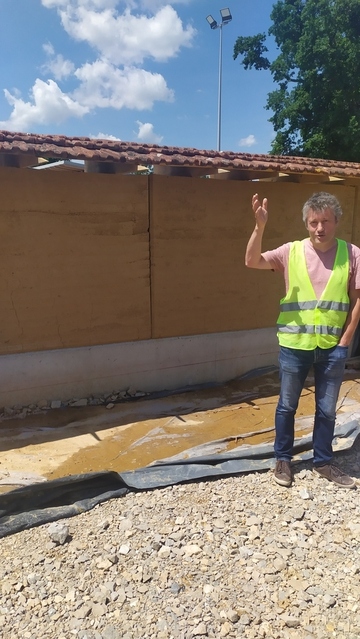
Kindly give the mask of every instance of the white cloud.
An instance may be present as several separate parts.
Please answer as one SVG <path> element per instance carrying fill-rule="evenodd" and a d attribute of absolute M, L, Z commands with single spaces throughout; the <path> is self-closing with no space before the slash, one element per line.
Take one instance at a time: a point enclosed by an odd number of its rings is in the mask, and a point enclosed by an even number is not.
<path fill-rule="evenodd" d="M 174 94 L 161 74 L 148 71 L 143 67 L 144 59 L 149 58 L 159 61 L 165 61 L 177 55 L 182 47 L 191 45 L 196 32 L 190 25 L 185 26 L 171 4 L 184 3 L 191 0 L 111 0 L 41 0 L 43 6 L 57 11 L 68 34 L 76 40 L 86 42 L 98 52 L 98 59 L 76 68 L 74 63 L 56 51 L 50 42 L 43 44 L 46 60 L 41 70 L 48 76 L 46 81 L 36 78 L 26 100 L 17 89 L 5 90 L 5 96 L 12 110 L 8 119 L 0 123 L 1 128 L 26 131 L 37 125 L 58 124 L 72 117 L 82 117 L 96 108 L 131 109 L 141 110 L 152 108 L 155 101 L 173 102 Z M 153 141 L 161 141 L 162 137 L 154 133 L 151 123 L 139 123 L 138 139 Z M 77 88 L 68 93 L 58 84 L 71 77 L 78 80 Z"/>
<path fill-rule="evenodd" d="M 41 0 L 42 4 L 47 8 L 68 8 L 80 6 L 90 9 L 100 9 L 115 7 L 119 4 L 119 0 Z"/>
<path fill-rule="evenodd" d="M 158 9 L 158 8 L 162 6 L 172 4 L 170 5 L 181 4 L 189 4 L 194 0 L 138 0 L 138 2 L 134 2 L 131 4 L 138 4 L 141 8 L 154 11 Z M 128 3 L 130 6 L 130 1 Z"/>
<path fill-rule="evenodd" d="M 96 135 L 92 135 L 92 133 L 89 137 L 93 139 L 107 140 L 116 141 L 121 141 L 121 138 L 119 138 L 111 134 L 108 134 L 100 132 Z"/>
<path fill-rule="evenodd" d="M 48 56 L 52 56 L 56 53 L 55 52 L 53 45 L 49 42 L 44 44 L 43 45 L 43 49 Z"/>
<path fill-rule="evenodd" d="M 60 80 L 68 78 L 75 70 L 75 65 L 71 61 L 66 59 L 60 54 L 55 55 L 55 51 L 51 43 L 47 43 L 43 45 L 43 49 L 47 55 L 48 59 L 46 63 L 42 66 L 42 71 L 45 73 L 50 73 L 54 76 L 56 80 Z"/>
<path fill-rule="evenodd" d="M 118 68 L 103 60 L 98 60 L 92 64 L 88 63 L 75 72 L 76 77 L 80 80 L 80 85 L 73 94 L 76 100 L 90 108 L 99 107 L 111 107 L 117 109 L 126 108 L 139 110 L 151 108 L 155 100 L 173 101 L 173 92 L 167 87 L 166 82 L 162 75 L 134 67 L 127 68 L 123 70 Z"/>
<path fill-rule="evenodd" d="M 240 147 L 251 147 L 258 143 L 254 135 L 252 133 L 245 138 L 240 139 L 239 144 Z"/>
<path fill-rule="evenodd" d="M 154 143 L 159 144 L 163 141 L 163 137 L 155 133 L 153 124 L 149 123 L 143 123 L 137 120 L 137 124 L 139 128 L 137 134 L 137 139 L 143 142 L 148 143 Z"/>
<path fill-rule="evenodd" d="M 182 46 L 191 46 L 196 30 L 190 25 L 184 27 L 175 9 L 168 4 L 158 9 L 154 15 L 132 14 L 128 7 L 122 14 L 116 11 L 112 3 L 101 0 L 95 6 L 94 1 L 86 0 L 72 4 L 61 0 L 42 0 L 44 5 L 48 7 L 57 7 L 64 28 L 70 36 L 77 40 L 86 42 L 91 46 L 97 49 L 101 56 L 116 64 L 122 64 L 127 65 L 140 64 L 147 58 L 152 58 L 158 61 L 165 61 L 177 55 Z"/>
<path fill-rule="evenodd" d="M 145 9 L 153 12 L 163 6 L 171 4 L 189 4 L 195 0 L 41 0 L 44 7 L 58 9 L 75 9 L 79 7 L 82 7 L 88 10 L 101 10 L 109 8 L 115 8 L 122 4 L 124 8 L 136 10 L 137 9 Z"/>
<path fill-rule="evenodd" d="M 48 124 L 59 124 L 69 118 L 74 117 L 82 117 L 95 108 L 113 108 L 118 110 L 124 108 L 140 110 L 152 108 L 154 102 L 158 100 L 172 102 L 174 93 L 167 87 L 165 79 L 159 74 L 153 73 L 134 67 L 121 70 L 105 61 L 99 60 L 92 64 L 86 64 L 74 73 L 80 82 L 78 88 L 70 94 L 64 93 L 55 81 L 50 79 L 46 82 L 40 79 L 36 80 L 30 92 L 31 101 L 24 101 L 18 93 L 5 90 L 5 97 L 13 109 L 9 119 L 0 123 L 0 128 L 19 131 L 28 131 L 32 126 Z"/>
<path fill-rule="evenodd" d="M 81 117 L 90 111 L 89 107 L 85 106 L 74 100 L 68 95 L 62 92 L 57 83 L 52 80 L 45 82 L 37 78 L 31 90 L 32 102 L 26 102 L 21 98 L 17 97 L 6 90 L 4 91 L 6 99 L 13 109 L 9 119 L 5 121 L 0 121 L 0 128 L 16 131 L 28 132 L 32 126 L 40 124 L 44 125 L 52 123 L 59 124 L 71 117 Z"/>

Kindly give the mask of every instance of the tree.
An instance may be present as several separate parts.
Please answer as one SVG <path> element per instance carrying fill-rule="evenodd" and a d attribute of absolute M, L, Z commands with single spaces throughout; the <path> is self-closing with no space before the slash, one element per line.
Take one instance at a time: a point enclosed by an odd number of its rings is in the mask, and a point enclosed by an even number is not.
<path fill-rule="evenodd" d="M 242 56 L 241 62 L 245 69 L 269 69 L 278 88 L 268 94 L 266 109 L 273 111 L 271 120 L 276 134 L 270 153 L 325 158 L 360 162 L 360 0 L 278 0 L 273 6 L 271 16 L 272 24 L 267 34 L 274 37 L 280 55 L 270 62 L 267 57 L 266 34 L 260 33 L 254 36 L 237 38 L 234 48 L 234 59 Z"/>

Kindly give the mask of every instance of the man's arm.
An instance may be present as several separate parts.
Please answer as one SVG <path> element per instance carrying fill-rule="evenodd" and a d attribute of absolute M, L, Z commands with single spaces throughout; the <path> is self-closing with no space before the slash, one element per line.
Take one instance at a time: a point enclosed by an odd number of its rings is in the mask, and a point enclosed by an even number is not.
<path fill-rule="evenodd" d="M 250 268 L 263 269 L 269 270 L 272 268 L 271 264 L 264 259 L 262 255 L 262 239 L 268 217 L 267 206 L 267 199 L 264 198 L 261 205 L 258 194 L 254 194 L 252 198 L 252 207 L 255 217 L 255 228 L 251 236 L 247 245 L 245 257 L 245 265 Z"/>
<path fill-rule="evenodd" d="M 360 318 L 360 290 L 356 289 L 350 289 L 349 293 L 350 301 L 350 307 L 344 327 L 342 335 L 339 341 L 339 346 L 349 346 L 354 335 L 356 329 L 358 325 Z"/>

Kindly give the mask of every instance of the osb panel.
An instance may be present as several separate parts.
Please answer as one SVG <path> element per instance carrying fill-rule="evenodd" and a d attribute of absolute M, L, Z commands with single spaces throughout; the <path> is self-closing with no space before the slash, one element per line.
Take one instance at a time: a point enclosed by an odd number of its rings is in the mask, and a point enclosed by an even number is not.
<path fill-rule="evenodd" d="M 92 345 L 151 338 L 148 212 L 148 181 L 146 177 L 84 174 L 29 170 L 1 169 L 0 174 L 1 197 L 0 207 L 1 269 L 0 290 L 1 319 L 0 328 L 0 354 Z"/>
<path fill-rule="evenodd" d="M 274 248 L 290 240 L 301 239 L 307 235 L 302 219 L 301 209 L 304 202 L 314 191 L 314 185 L 236 182 L 222 182 L 205 179 L 198 180 L 152 176 L 150 192 L 150 220 L 152 313 L 153 337 L 157 338 L 174 336 L 269 327 L 275 325 L 278 309 L 278 302 L 284 291 L 283 278 L 277 273 L 247 269 L 244 264 L 245 247 L 255 224 L 251 208 L 251 195 L 256 192 L 269 199 L 269 221 L 266 229 L 263 250 Z M 326 189 L 339 197 L 346 213 L 338 235 L 350 241 L 354 204 L 354 188 L 341 186 L 330 187 Z"/>

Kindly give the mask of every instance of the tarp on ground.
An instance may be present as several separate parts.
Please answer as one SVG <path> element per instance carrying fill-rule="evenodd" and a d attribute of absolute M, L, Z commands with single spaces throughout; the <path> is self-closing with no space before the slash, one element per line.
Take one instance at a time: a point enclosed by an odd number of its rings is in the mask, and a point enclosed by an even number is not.
<path fill-rule="evenodd" d="M 162 460 L 140 469 L 123 473 L 103 472 L 69 476 L 39 484 L 35 484 L 16 489 L 0 496 L 0 538 L 36 526 L 76 515 L 91 509 L 96 505 L 110 499 L 121 497 L 130 491 L 149 490 L 187 482 L 265 470 L 272 468 L 274 464 L 272 444 L 263 444 L 252 446 L 242 445 L 225 454 L 206 454 L 207 446 L 210 450 L 214 443 L 202 446 L 201 455 L 192 454 L 186 458 L 179 456 Z M 342 415 L 335 428 L 334 453 L 350 449 L 360 433 L 360 413 Z M 312 434 L 295 439 L 294 458 L 295 462 L 312 459 Z"/>

